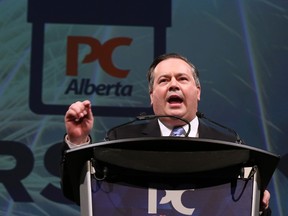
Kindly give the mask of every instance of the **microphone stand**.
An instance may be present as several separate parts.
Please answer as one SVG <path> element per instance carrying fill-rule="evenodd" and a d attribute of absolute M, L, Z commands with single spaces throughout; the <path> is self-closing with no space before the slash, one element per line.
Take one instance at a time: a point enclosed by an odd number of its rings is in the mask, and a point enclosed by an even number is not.
<path fill-rule="evenodd" d="M 227 130 L 232 133 L 236 136 L 236 143 L 240 144 L 244 144 L 244 143 L 237 132 L 233 129 L 225 126 L 208 118 L 202 113 L 198 111 L 197 112 L 196 114 L 198 118 L 201 118 L 205 119 L 210 122 L 214 124 Z"/>

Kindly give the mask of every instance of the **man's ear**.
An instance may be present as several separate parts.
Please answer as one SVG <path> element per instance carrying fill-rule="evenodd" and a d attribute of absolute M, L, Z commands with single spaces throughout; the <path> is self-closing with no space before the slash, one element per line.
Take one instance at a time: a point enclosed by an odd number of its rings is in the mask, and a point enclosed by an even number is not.
<path fill-rule="evenodd" d="M 153 91 L 151 90 L 149 92 L 150 100 L 150 104 L 152 107 L 153 103 Z"/>
<path fill-rule="evenodd" d="M 198 88 L 198 93 L 197 98 L 199 103 L 201 96 L 201 87 L 200 86 L 196 87 Z"/>

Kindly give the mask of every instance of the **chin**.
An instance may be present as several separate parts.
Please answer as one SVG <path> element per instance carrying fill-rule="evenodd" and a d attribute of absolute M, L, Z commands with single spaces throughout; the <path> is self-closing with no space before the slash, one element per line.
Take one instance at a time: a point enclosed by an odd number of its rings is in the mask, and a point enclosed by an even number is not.
<path fill-rule="evenodd" d="M 168 112 L 166 113 L 170 113 L 167 115 L 173 115 L 174 116 L 181 117 L 185 116 L 185 112 L 178 110 L 171 110 Z"/>

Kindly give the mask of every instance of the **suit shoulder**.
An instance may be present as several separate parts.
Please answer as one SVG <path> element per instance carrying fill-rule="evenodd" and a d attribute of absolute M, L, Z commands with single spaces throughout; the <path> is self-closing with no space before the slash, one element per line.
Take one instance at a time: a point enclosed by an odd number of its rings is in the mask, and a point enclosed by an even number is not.
<path fill-rule="evenodd" d="M 236 142 L 237 140 L 237 136 L 236 132 L 231 131 L 227 128 L 223 128 L 219 126 L 213 124 L 205 120 L 201 119 L 199 119 L 199 138 L 212 139 L 231 142 Z"/>

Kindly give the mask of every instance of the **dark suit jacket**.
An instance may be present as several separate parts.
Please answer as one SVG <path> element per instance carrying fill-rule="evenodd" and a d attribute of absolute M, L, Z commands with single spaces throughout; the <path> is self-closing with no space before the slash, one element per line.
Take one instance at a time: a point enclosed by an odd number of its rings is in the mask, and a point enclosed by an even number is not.
<path fill-rule="evenodd" d="M 157 120 L 152 120 L 146 124 L 130 125 L 125 126 L 113 129 L 108 133 L 106 139 L 108 140 L 123 139 L 127 138 L 148 137 L 157 137 L 161 136 L 160 126 L 159 125 Z M 234 142 L 237 140 L 236 135 L 232 133 L 227 130 L 224 130 L 220 128 L 217 128 L 212 125 L 208 122 L 201 119 L 199 119 L 199 125 L 198 130 L 199 134 L 199 138 L 208 139 L 212 139 L 225 141 Z"/>

